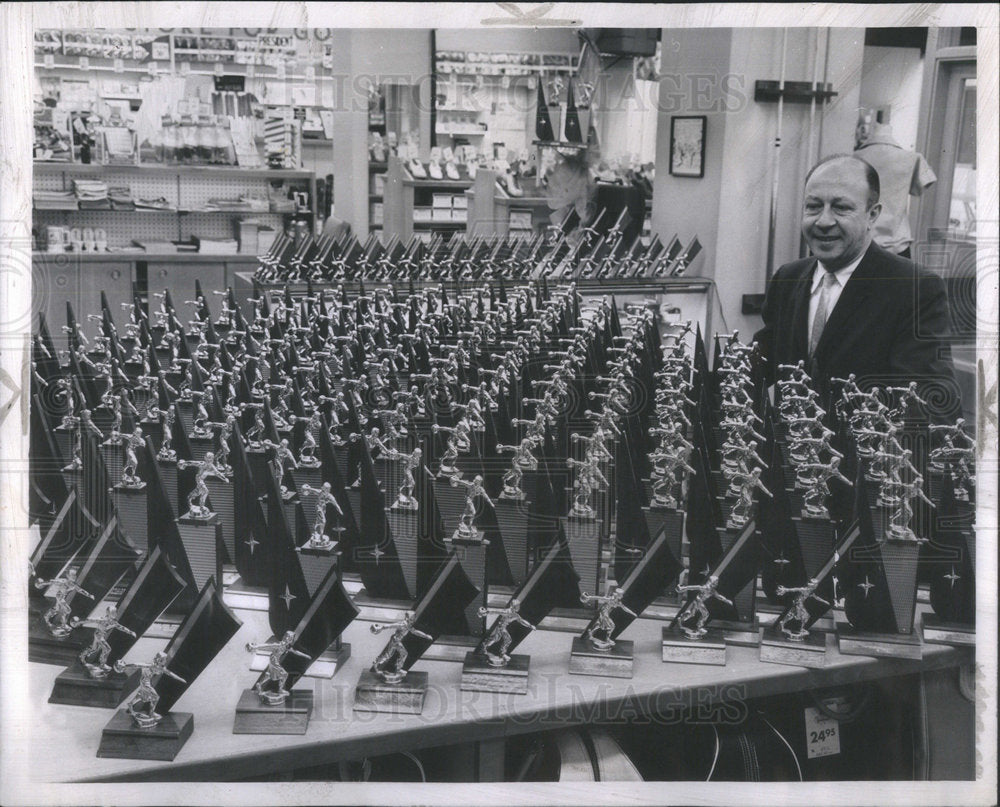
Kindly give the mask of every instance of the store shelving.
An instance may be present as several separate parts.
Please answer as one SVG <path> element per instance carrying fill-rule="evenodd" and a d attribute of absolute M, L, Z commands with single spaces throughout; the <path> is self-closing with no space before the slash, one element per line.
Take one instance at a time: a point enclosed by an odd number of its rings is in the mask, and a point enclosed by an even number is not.
<path fill-rule="evenodd" d="M 472 187 L 472 179 L 454 180 L 415 179 L 406 168 L 404 162 L 397 157 L 390 157 L 384 189 L 384 227 L 386 232 L 398 235 L 401 240 L 406 241 L 416 232 L 421 233 L 439 232 L 449 236 L 457 232 L 465 232 L 467 221 L 438 219 L 416 220 L 415 208 L 434 211 L 434 196 L 461 196 L 463 200 L 467 190 Z"/>
<path fill-rule="evenodd" d="M 36 208 L 33 212 L 34 226 L 41 242 L 45 241 L 47 227 L 102 229 L 106 235 L 110 249 L 125 249 L 137 242 L 189 242 L 194 236 L 213 239 L 231 239 L 237 237 L 240 220 L 252 220 L 276 233 L 285 229 L 289 216 L 308 217 L 315 228 L 317 221 L 316 175 L 311 171 L 280 169 L 246 169 L 234 166 L 162 165 L 106 165 L 38 162 L 34 164 L 33 186 L 38 191 L 71 191 L 75 177 L 102 178 L 110 186 L 128 186 L 133 199 L 163 200 L 164 207 L 128 209 L 56 209 Z M 309 203 L 306 210 L 280 196 L 281 204 L 210 206 L 210 199 L 235 200 L 247 194 L 259 200 L 270 200 L 269 191 L 273 182 L 287 183 L 290 191 L 305 191 Z M 74 261 L 83 255 L 71 254 Z"/>
<path fill-rule="evenodd" d="M 136 164 L 117 164 L 109 165 L 35 161 L 32 166 L 36 173 L 63 173 L 69 175 L 97 175 L 111 171 L 129 173 L 153 173 L 176 174 L 180 176 L 237 176 L 250 179 L 264 178 L 283 179 L 309 179 L 314 176 L 313 172 L 299 169 L 253 169 L 236 166 L 185 165 L 153 164 L 148 163 Z"/>

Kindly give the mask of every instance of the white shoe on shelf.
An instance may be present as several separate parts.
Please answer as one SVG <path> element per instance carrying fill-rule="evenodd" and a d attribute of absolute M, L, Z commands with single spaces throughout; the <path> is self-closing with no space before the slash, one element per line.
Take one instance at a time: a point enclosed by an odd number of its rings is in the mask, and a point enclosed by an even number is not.
<path fill-rule="evenodd" d="M 432 147 L 430 154 L 430 161 L 428 167 L 431 178 L 435 180 L 441 180 L 443 177 L 441 166 L 442 152 L 440 147 Z"/>
<path fill-rule="evenodd" d="M 427 173 L 422 163 L 418 159 L 414 158 L 406 165 L 411 174 L 416 179 L 427 179 Z"/>
<path fill-rule="evenodd" d="M 451 147 L 446 147 L 442 153 L 442 158 L 445 164 L 445 174 L 449 180 L 457 181 L 461 178 L 457 168 L 455 154 Z"/>

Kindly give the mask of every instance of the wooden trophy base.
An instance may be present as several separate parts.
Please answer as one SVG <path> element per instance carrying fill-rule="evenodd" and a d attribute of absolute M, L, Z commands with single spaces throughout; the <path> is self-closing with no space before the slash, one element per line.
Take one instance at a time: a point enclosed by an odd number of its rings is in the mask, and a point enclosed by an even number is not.
<path fill-rule="evenodd" d="M 726 665 L 726 644 L 723 630 L 709 627 L 701 638 L 695 639 L 689 638 L 681 629 L 664 626 L 662 630 L 662 661 L 667 662 L 722 666 Z"/>
<path fill-rule="evenodd" d="M 395 714 L 420 714 L 423 709 L 428 683 L 428 673 L 420 671 L 410 671 L 403 680 L 397 683 L 386 683 L 368 668 L 362 672 L 356 689 L 353 710 L 358 711 L 383 712 Z"/>
<path fill-rule="evenodd" d="M 826 642 L 826 634 L 820 631 L 812 630 L 800 641 L 792 640 L 773 625 L 761 629 L 760 651 L 759 655 L 760 661 L 765 662 L 812 668 L 823 668 L 827 665 Z"/>
<path fill-rule="evenodd" d="M 573 639 L 568 671 L 572 674 L 620 678 L 632 678 L 634 669 L 633 642 L 629 640 L 619 640 L 608 650 L 595 649 L 588 640 L 578 636 Z"/>
<path fill-rule="evenodd" d="M 976 630 L 975 625 L 945 621 L 933 614 L 927 613 L 921 615 L 921 633 L 923 641 L 930 644 L 943 644 L 953 646 L 975 646 L 976 640 Z"/>
<path fill-rule="evenodd" d="M 29 617 L 29 662 L 50 664 L 67 667 L 77 660 L 87 642 L 84 631 L 73 630 L 66 636 L 53 636 L 49 631 L 42 617 L 43 613 L 51 607 L 51 601 L 47 600 L 42 612 Z"/>
<path fill-rule="evenodd" d="M 48 702 L 52 703 L 103 708 L 116 708 L 137 688 L 140 676 L 138 670 L 128 674 L 110 671 L 105 678 L 93 678 L 77 658 L 68 668 L 57 676 Z"/>
<path fill-rule="evenodd" d="M 464 691 L 476 691 L 518 694 L 527 694 L 529 664 L 530 656 L 522 654 L 512 654 L 505 667 L 492 666 L 485 655 L 469 652 L 465 656 L 462 673 L 460 689 Z"/>
<path fill-rule="evenodd" d="M 838 645 L 841 655 L 856 655 L 921 660 L 922 650 L 920 636 L 915 633 L 907 634 L 888 634 L 858 631 L 848 624 L 842 623 L 837 626 Z"/>
<path fill-rule="evenodd" d="M 313 706 L 313 692 L 304 690 L 292 690 L 282 703 L 273 705 L 263 702 L 257 693 L 251 688 L 243 691 L 237 704 L 233 734 L 263 734 L 300 735 L 306 733 Z"/>
<path fill-rule="evenodd" d="M 193 732 L 193 715 L 189 713 L 165 713 L 157 725 L 149 728 L 143 728 L 136 725 L 126 709 L 119 709 L 104 728 L 97 754 L 99 758 L 113 758 L 170 761 L 174 759 Z"/>

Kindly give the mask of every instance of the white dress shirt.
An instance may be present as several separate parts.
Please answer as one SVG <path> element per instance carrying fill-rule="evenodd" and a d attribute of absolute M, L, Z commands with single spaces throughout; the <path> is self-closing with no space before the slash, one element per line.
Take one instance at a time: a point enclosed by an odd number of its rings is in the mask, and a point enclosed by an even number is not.
<path fill-rule="evenodd" d="M 847 266 L 835 271 L 833 274 L 837 282 L 830 287 L 828 294 L 827 321 L 834 309 L 845 285 L 863 258 L 866 250 L 853 262 Z M 808 325 L 807 333 L 812 333 L 812 330 L 821 290 L 823 278 L 827 271 L 821 262 L 817 261 L 817 265 L 814 270 L 811 286 Z"/>

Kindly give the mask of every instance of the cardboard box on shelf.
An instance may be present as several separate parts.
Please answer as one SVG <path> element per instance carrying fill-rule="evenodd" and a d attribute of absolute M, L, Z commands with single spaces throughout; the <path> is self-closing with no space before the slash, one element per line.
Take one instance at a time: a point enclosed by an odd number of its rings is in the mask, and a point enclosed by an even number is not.
<path fill-rule="evenodd" d="M 237 224 L 237 234 L 240 254 L 250 254 L 254 255 L 259 254 L 259 249 L 258 232 L 259 226 L 256 221 L 244 220 L 240 220 Z"/>
<path fill-rule="evenodd" d="M 517 210 L 511 209 L 509 216 L 509 227 L 512 229 L 532 229 L 532 214 L 530 210 Z"/>

